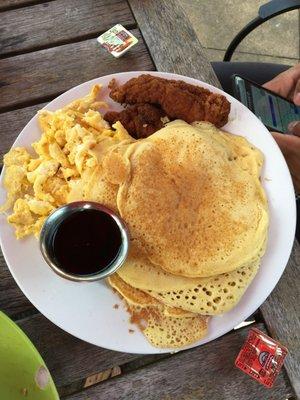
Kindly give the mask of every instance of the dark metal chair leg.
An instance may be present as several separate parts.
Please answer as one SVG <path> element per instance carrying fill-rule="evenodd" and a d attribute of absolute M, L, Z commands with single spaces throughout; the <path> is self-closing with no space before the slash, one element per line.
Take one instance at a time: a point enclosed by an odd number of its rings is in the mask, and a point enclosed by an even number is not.
<path fill-rule="evenodd" d="M 229 45 L 225 53 L 223 61 L 230 61 L 233 54 L 235 50 L 242 40 L 251 32 L 256 28 L 268 20 L 276 16 L 289 11 L 300 8 L 300 0 L 272 0 L 265 4 L 260 7 L 258 12 L 258 16 L 250 22 L 237 34 Z"/>

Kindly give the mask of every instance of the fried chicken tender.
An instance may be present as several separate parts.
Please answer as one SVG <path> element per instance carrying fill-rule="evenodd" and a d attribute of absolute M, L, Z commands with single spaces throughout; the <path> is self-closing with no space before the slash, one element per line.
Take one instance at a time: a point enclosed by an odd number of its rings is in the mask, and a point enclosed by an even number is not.
<path fill-rule="evenodd" d="M 147 137 L 156 131 L 163 127 L 163 123 L 162 118 L 166 116 L 163 110 L 153 105 L 145 103 L 147 104 L 137 104 L 126 108 L 120 112 L 111 111 L 106 113 L 103 118 L 112 125 L 119 120 L 121 123 L 129 133 L 129 134 L 137 139 Z"/>
<path fill-rule="evenodd" d="M 207 121 L 212 123 L 219 128 L 227 123 L 230 110 L 230 102 L 222 95 L 213 93 L 206 89 L 200 87 L 188 84 L 182 81 L 169 80 L 150 75 L 143 75 L 129 80 L 124 85 L 118 86 L 116 81 L 112 80 L 109 86 L 111 90 L 110 97 L 117 102 L 124 104 L 138 104 L 149 103 L 160 107 L 167 116 L 171 119 L 181 119 L 189 123 L 197 121 Z"/>

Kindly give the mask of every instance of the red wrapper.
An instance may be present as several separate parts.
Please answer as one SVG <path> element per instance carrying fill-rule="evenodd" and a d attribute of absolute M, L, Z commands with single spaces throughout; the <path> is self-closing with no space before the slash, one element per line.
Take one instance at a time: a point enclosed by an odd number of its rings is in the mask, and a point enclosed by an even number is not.
<path fill-rule="evenodd" d="M 268 388 L 272 387 L 279 372 L 283 364 L 285 356 L 287 355 L 287 348 L 282 345 L 256 328 L 252 328 L 249 332 L 247 339 L 237 357 L 235 363 L 237 367 Z"/>

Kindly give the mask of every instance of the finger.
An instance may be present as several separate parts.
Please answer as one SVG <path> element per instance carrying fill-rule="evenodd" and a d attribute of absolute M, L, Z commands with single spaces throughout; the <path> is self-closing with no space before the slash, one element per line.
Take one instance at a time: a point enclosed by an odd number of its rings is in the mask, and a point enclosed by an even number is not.
<path fill-rule="evenodd" d="M 293 181 L 295 192 L 299 194 L 300 192 L 300 182 L 299 171 L 298 173 L 294 171 L 291 171 L 290 169 L 290 171 Z"/>
<path fill-rule="evenodd" d="M 293 82 L 291 79 L 287 79 L 283 77 L 279 74 L 277 77 L 270 81 L 264 84 L 263 87 L 286 98 L 288 98 L 291 91 L 292 91 L 293 87 Z"/>
<path fill-rule="evenodd" d="M 292 98 L 294 93 L 294 89 L 297 81 L 300 80 L 300 63 L 293 67 L 279 74 L 275 78 L 268 82 L 262 86 L 286 98 Z"/>
<path fill-rule="evenodd" d="M 288 132 L 296 136 L 299 136 L 300 138 L 300 121 L 295 121 L 291 122 L 288 126 Z"/>
<path fill-rule="evenodd" d="M 289 156 L 296 153 L 298 154 L 300 151 L 300 141 L 299 137 L 295 137 L 294 135 L 283 134 L 274 132 L 272 132 L 272 135 L 275 140 L 280 148 L 282 152 L 285 156 Z"/>
<path fill-rule="evenodd" d="M 290 147 L 288 143 L 287 144 L 283 137 L 284 135 L 279 133 L 273 132 L 272 131 L 272 135 L 279 147 L 283 154 L 286 156 L 289 152 Z"/>
<path fill-rule="evenodd" d="M 293 101 L 296 105 L 300 106 L 300 79 L 298 79 L 294 90 Z"/>
<path fill-rule="evenodd" d="M 291 177 L 293 178 L 294 187 L 296 194 L 300 194 L 300 180 L 297 175 L 295 178 L 295 176 Z"/>

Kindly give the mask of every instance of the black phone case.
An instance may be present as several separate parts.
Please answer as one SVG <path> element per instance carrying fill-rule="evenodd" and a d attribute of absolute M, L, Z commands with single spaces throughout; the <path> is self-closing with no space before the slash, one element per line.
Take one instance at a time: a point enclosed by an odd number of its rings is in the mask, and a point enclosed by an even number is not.
<path fill-rule="evenodd" d="M 235 78 L 238 77 L 251 84 L 259 88 L 262 88 L 267 92 L 282 99 L 283 99 L 293 105 L 294 105 L 294 103 L 280 95 L 274 92 L 263 87 L 255 82 L 245 78 L 237 74 L 235 74 L 231 76 L 232 81 L 232 85 L 234 96 L 235 98 L 241 102 L 240 94 L 236 84 Z M 271 131 L 272 131 L 284 134 L 287 132 L 280 131 L 272 127 L 267 126 L 269 125 L 264 124 L 270 132 Z M 251 109 L 250 111 L 254 113 L 253 109 L 252 111 Z"/>

